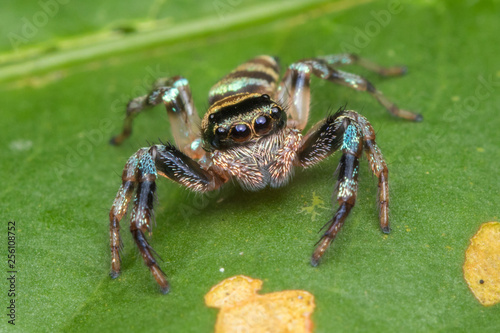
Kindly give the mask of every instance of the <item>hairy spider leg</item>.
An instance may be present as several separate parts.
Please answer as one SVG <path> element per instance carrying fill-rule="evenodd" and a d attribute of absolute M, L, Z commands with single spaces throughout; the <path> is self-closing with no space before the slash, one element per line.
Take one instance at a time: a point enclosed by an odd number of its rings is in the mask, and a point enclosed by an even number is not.
<path fill-rule="evenodd" d="M 315 250 L 311 258 L 311 265 L 317 266 L 321 258 L 343 225 L 352 208 L 355 204 L 358 185 L 359 158 L 362 152 L 362 138 L 359 132 L 358 126 L 352 121 L 341 114 L 337 114 L 336 117 L 330 117 L 320 129 L 330 133 L 335 137 L 332 142 L 332 146 L 335 150 L 340 149 L 343 154 L 340 160 L 338 168 L 338 180 L 335 187 L 337 192 L 337 199 L 339 207 L 331 220 L 327 223 L 328 227 L 318 242 Z M 317 148 L 323 155 L 321 147 L 325 140 L 321 138 L 325 134 L 317 133 L 318 139 L 315 143 L 321 143 Z M 308 150 L 310 160 L 314 151 Z M 311 139 L 316 135 L 308 137 Z M 333 133 L 330 127 L 333 126 Z"/>
<path fill-rule="evenodd" d="M 172 133 L 177 147 L 185 154 L 191 158 L 195 159 L 199 159 L 204 156 L 205 152 L 202 148 L 200 134 L 200 130 L 201 120 L 197 111 L 194 105 L 188 81 L 184 77 L 177 76 L 172 79 L 172 87 L 164 92 L 162 98 L 168 114 Z"/>
<path fill-rule="evenodd" d="M 332 67 L 338 67 L 348 65 L 358 65 L 385 77 L 400 76 L 406 74 L 407 70 L 406 66 L 395 66 L 387 67 L 381 66 L 365 58 L 359 56 L 355 54 L 347 53 L 342 54 L 337 54 L 322 56 L 315 57 L 314 59 L 318 59 L 323 61 Z"/>
<path fill-rule="evenodd" d="M 119 145 L 131 135 L 132 131 L 132 126 L 134 118 L 140 113 L 144 111 L 148 110 L 160 103 L 161 103 L 161 94 L 157 93 L 163 88 L 164 92 L 168 87 L 169 78 L 160 78 L 155 81 L 152 91 L 148 94 L 134 98 L 127 103 L 126 112 L 123 128 L 121 133 L 111 138 L 110 143 L 114 145 Z"/>
<path fill-rule="evenodd" d="M 355 204 L 358 185 L 359 159 L 365 148 L 373 172 L 379 177 L 379 204 L 381 225 L 384 232 L 388 231 L 388 206 L 389 200 L 387 183 L 388 177 L 387 168 L 379 149 L 376 145 L 373 130 L 367 119 L 353 111 L 340 110 L 336 114 L 316 124 L 307 134 L 299 151 L 299 159 L 300 165 L 307 168 L 321 161 L 337 150 L 341 150 L 343 154 L 340 160 L 338 170 L 338 180 L 336 184 L 337 198 L 339 207 L 332 219 L 327 223 L 328 227 L 319 241 L 311 259 L 311 264 L 317 267 L 321 258 L 343 225 L 346 218 Z"/>
<path fill-rule="evenodd" d="M 388 174 L 388 170 L 387 165 L 380 150 L 380 149 L 375 141 L 375 132 L 372 126 L 365 117 L 353 111 L 347 111 L 346 116 L 352 119 L 357 123 L 358 123 L 363 137 L 364 147 L 365 153 L 373 173 L 378 179 L 378 202 L 380 226 L 384 233 L 390 233 L 389 218 L 389 197 Z"/>
<path fill-rule="evenodd" d="M 299 62 L 289 66 L 285 73 L 276 93 L 275 99 L 284 106 L 287 114 L 287 127 L 302 130 L 306 127 L 310 108 L 310 73 L 311 71 L 308 65 Z"/>
<path fill-rule="evenodd" d="M 150 270 L 153 276 L 159 285 L 162 293 L 166 293 L 170 290 L 166 275 L 161 269 L 154 257 L 156 253 L 148 242 L 145 236 L 146 231 L 151 232 L 151 223 L 154 218 L 153 206 L 156 189 L 156 181 L 157 174 L 154 163 L 150 150 L 140 157 L 137 173 L 138 183 L 131 216 L 130 231 L 145 263 Z"/>
<path fill-rule="evenodd" d="M 318 77 L 359 91 L 363 91 L 367 92 L 371 95 L 394 116 L 414 121 L 422 121 L 422 115 L 406 110 L 401 109 L 395 104 L 388 99 L 367 80 L 363 77 L 333 68 L 334 65 L 352 64 L 357 63 L 362 66 L 378 72 L 396 73 L 402 69 L 387 68 L 385 69 L 366 60 L 358 57 L 356 62 L 354 56 L 331 55 L 318 58 L 307 59 L 291 64 L 288 68 L 278 89 L 277 95 L 277 99 L 288 107 L 288 111 L 291 121 L 289 122 L 290 126 L 303 129 L 306 125 L 309 112 L 310 92 L 310 72 Z"/>
<path fill-rule="evenodd" d="M 128 205 L 136 188 L 138 183 L 137 174 L 137 168 L 139 157 L 143 155 L 147 148 L 143 148 L 130 157 L 125 166 L 122 173 L 122 184 L 120 187 L 116 196 L 109 214 L 110 222 L 110 236 L 111 258 L 111 270 L 110 274 L 112 278 L 116 278 L 120 274 L 121 264 L 120 250 L 122 249 L 123 245 L 120 234 L 120 221 L 126 213 Z"/>
<path fill-rule="evenodd" d="M 135 188 L 136 192 L 133 202 L 130 229 L 134 240 L 140 251 L 144 261 L 150 270 L 163 293 L 168 293 L 169 285 L 165 274 L 157 263 L 154 257 L 155 253 L 145 237 L 145 231 L 151 232 L 151 222 L 153 218 L 153 206 L 156 187 L 155 181 L 159 175 L 170 179 L 194 191 L 203 192 L 217 189 L 224 181 L 209 171 L 203 170 L 199 164 L 170 144 L 165 145 L 156 145 L 138 150 L 128 161 L 123 171 L 122 184 L 118 192 L 110 212 L 111 250 L 111 277 L 116 278 L 120 272 L 120 257 L 119 253 L 121 242 L 119 231 L 119 223 L 125 214 Z"/>
<path fill-rule="evenodd" d="M 122 133 L 111 139 L 111 144 L 119 144 L 129 137 L 132 131 L 132 124 L 133 120 L 139 113 L 163 102 L 166 108 L 169 117 L 171 129 L 176 144 L 182 152 L 192 158 L 196 159 L 201 158 L 204 154 L 200 144 L 201 142 L 199 128 L 201 121 L 194 104 L 188 82 L 184 77 L 178 76 L 170 78 L 161 78 L 156 81 L 153 89 L 149 94 L 132 99 L 127 106 L 126 116 Z"/>

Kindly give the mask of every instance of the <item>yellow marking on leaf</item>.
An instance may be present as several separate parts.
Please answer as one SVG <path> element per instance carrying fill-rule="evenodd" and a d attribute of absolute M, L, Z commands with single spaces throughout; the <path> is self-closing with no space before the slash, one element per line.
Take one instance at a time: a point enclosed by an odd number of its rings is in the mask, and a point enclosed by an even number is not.
<path fill-rule="evenodd" d="M 287 332 L 291 333 L 312 332 L 313 324 L 310 317 L 315 306 L 313 294 L 300 290 L 289 290 L 261 295 L 256 294 L 263 284 L 262 280 L 254 279 L 243 275 L 239 275 L 224 280 L 212 288 L 205 296 L 205 304 L 210 307 L 220 308 L 215 327 L 215 333 L 232 332 Z"/>
<path fill-rule="evenodd" d="M 320 197 L 313 192 L 313 196 L 311 205 L 310 206 L 302 207 L 299 213 L 306 213 L 311 215 L 311 220 L 314 221 L 318 215 L 320 215 L 317 211 L 317 209 L 327 209 L 329 208 L 323 206 L 324 202 Z"/>
<path fill-rule="evenodd" d="M 483 223 L 477 233 L 470 239 L 470 244 L 465 253 L 465 262 L 463 266 L 464 277 L 471 291 L 481 304 L 485 306 L 490 306 L 500 302 L 500 222 Z"/>

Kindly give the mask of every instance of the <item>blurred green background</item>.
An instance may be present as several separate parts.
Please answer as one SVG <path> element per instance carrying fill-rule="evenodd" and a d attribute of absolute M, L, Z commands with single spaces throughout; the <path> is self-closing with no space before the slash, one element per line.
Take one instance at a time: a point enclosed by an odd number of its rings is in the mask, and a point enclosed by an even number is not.
<path fill-rule="evenodd" d="M 417 332 L 421 331 L 492 332 L 500 331 L 500 306 L 482 307 L 470 293 L 462 275 L 465 248 L 481 223 L 499 219 L 499 183 L 500 73 L 498 40 L 500 5 L 499 1 L 245 1 L 241 0 L 187 1 L 8 1 L 2 4 L 0 49 L 1 163 L 0 219 L 7 229 L 8 220 L 16 220 L 17 308 L 15 329 L 3 314 L 0 331 L 41 332 L 78 331 L 212 332 L 217 311 L 204 306 L 203 297 L 213 285 L 230 276 L 243 274 L 264 280 L 263 293 L 289 289 L 304 289 L 315 295 L 317 308 L 312 316 L 317 332 Z M 189 80 L 199 113 L 207 109 L 207 91 L 217 80 L 239 64 L 259 54 L 279 55 L 284 66 L 303 57 L 352 51 L 384 65 L 406 64 L 410 71 L 403 78 L 385 79 L 354 66 L 347 70 L 365 75 L 396 104 L 424 114 L 424 122 L 416 124 L 393 118 L 368 95 L 314 79 L 312 86 L 312 124 L 345 103 L 370 119 L 390 169 L 392 233 L 386 236 L 379 231 L 376 201 L 377 183 L 363 160 L 357 205 L 320 266 L 314 269 L 308 264 L 320 228 L 332 215 L 331 197 L 338 154 L 313 169 L 298 172 L 293 182 L 283 189 L 248 193 L 231 184 L 214 195 L 198 196 L 166 180 L 159 180 L 155 231 L 150 243 L 164 260 L 162 266 L 173 288 L 168 296 L 161 295 L 130 237 L 126 220 L 121 223 L 124 243 L 122 276 L 114 281 L 109 278 L 109 209 L 120 182 L 120 173 L 128 157 L 149 142 L 172 139 L 165 111 L 161 106 L 136 118 L 133 136 L 120 147 L 111 147 L 107 140 L 121 129 L 126 101 L 146 92 L 156 77 L 182 74 Z M 6 278 L 0 286 L 2 307 L 8 306 Z M 7 257 L 6 230 L 1 253 Z"/>

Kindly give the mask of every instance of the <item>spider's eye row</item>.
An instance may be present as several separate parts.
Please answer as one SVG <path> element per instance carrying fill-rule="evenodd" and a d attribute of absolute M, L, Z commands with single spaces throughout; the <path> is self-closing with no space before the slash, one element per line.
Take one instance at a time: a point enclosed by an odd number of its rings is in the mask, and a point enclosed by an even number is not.
<path fill-rule="evenodd" d="M 262 115 L 257 117 L 256 117 L 254 121 L 254 130 L 256 134 L 261 135 L 267 134 L 270 130 L 272 126 L 272 123 L 271 119 L 267 116 Z"/>
<path fill-rule="evenodd" d="M 230 134 L 232 139 L 237 142 L 243 142 L 249 139 L 251 135 L 251 131 L 248 125 L 240 123 L 241 124 L 237 124 L 231 128 Z"/>

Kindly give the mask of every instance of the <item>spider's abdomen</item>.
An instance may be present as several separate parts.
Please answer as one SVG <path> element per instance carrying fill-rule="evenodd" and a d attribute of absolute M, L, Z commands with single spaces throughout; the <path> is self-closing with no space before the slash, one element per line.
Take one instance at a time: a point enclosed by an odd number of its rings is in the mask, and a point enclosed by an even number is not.
<path fill-rule="evenodd" d="M 209 104 L 212 105 L 218 101 L 228 96 L 241 93 L 249 93 L 266 94 L 273 96 L 279 76 L 279 66 L 277 58 L 269 56 L 263 55 L 252 59 L 239 66 L 223 78 L 212 87 L 209 93 Z"/>

